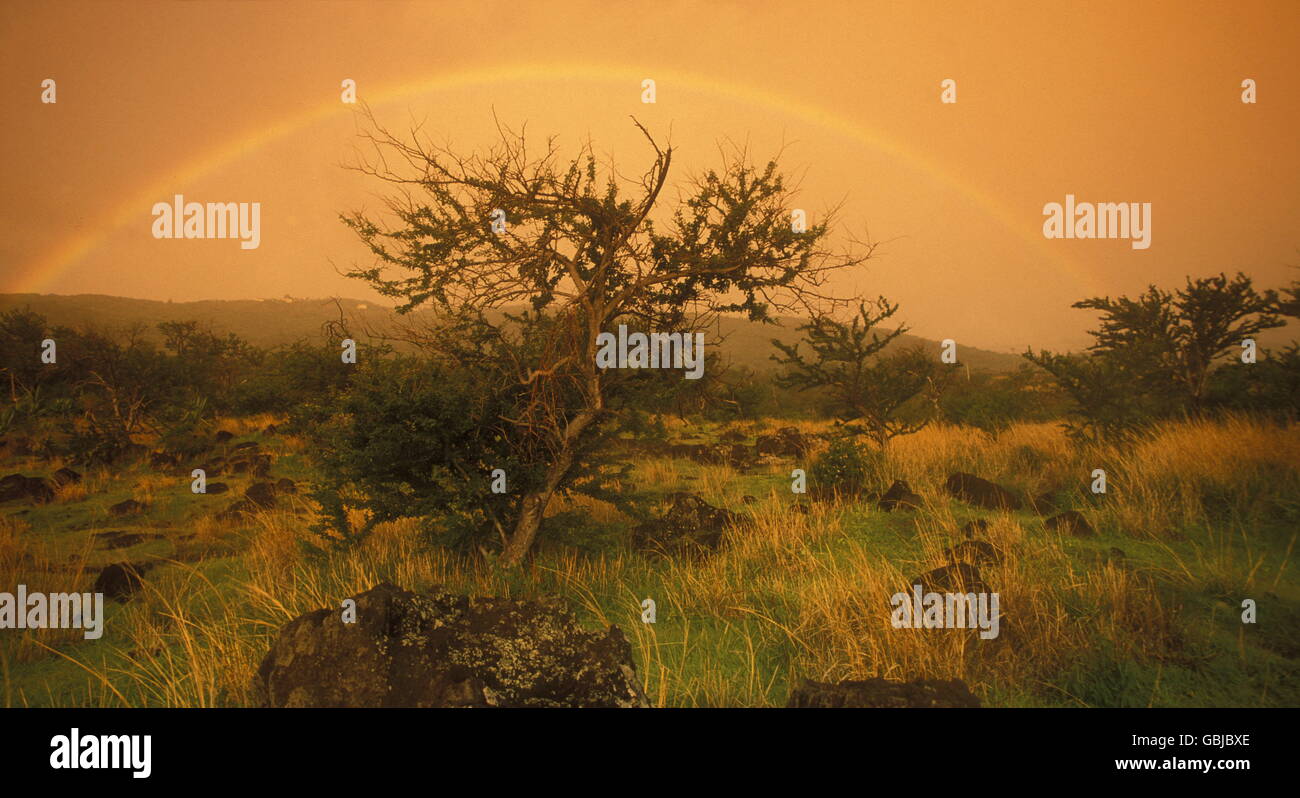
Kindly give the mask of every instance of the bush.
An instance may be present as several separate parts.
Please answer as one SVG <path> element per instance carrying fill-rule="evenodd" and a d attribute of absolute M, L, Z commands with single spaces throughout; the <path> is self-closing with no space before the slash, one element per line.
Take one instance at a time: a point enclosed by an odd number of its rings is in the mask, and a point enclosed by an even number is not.
<path fill-rule="evenodd" d="M 866 452 L 854 442 L 850 436 L 834 438 L 827 450 L 814 460 L 809 471 L 810 490 L 817 496 L 855 496 L 861 493 L 874 478 L 878 470 L 879 454 Z"/>

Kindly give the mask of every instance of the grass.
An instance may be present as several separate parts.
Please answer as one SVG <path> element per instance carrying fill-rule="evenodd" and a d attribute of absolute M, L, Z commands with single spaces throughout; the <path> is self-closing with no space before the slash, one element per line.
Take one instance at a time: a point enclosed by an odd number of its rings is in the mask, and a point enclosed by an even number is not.
<path fill-rule="evenodd" d="M 114 559 L 157 560 L 143 591 L 126 604 L 109 603 L 103 639 L 83 641 L 78 630 L 0 631 L 0 698 L 6 705 L 215 706 L 246 705 L 257 665 L 284 622 L 386 581 L 416 590 L 435 585 L 474 595 L 560 595 L 585 626 L 619 625 L 629 638 L 646 693 L 659 706 L 781 706 L 796 678 L 961 678 L 990 706 L 1300 706 L 1295 640 L 1300 632 L 1300 584 L 1291 565 L 1300 513 L 1300 428 L 1234 420 L 1168 424 L 1130 448 L 1074 449 L 1053 425 L 1021 425 L 994 437 L 968 428 L 936 427 L 893 441 L 875 482 L 905 478 L 926 502 L 918 512 L 881 513 L 868 501 L 810 502 L 790 493 L 790 470 L 807 463 L 781 462 L 750 473 L 667 458 L 636 459 L 635 488 L 653 499 L 681 489 L 754 517 L 752 524 L 729 531 L 726 549 L 704 560 L 676 561 L 644 557 L 627 547 L 631 520 L 604 503 L 580 498 L 559 501 L 550 510 L 584 509 L 603 533 L 592 541 L 548 540 L 524 568 L 506 572 L 483 556 L 454 553 L 424 540 L 414 519 L 384 524 L 358 549 L 315 558 L 301 546 L 315 509 L 299 500 L 240 524 L 213 519 L 248 483 L 247 476 L 223 477 L 233 492 L 219 497 L 194 497 L 187 476 L 162 476 L 142 467 L 93 473 L 47 506 L 0 506 L 0 585 L 52 590 L 90 589 L 89 568 Z M 974 630 L 894 629 L 888 600 L 916 574 L 941 564 L 962 523 L 975 517 L 990 521 L 982 536 L 1010 554 L 1002 564 L 981 570 L 1001 599 L 1001 634 L 981 641 Z M 947 498 L 941 485 L 953 470 L 970 471 L 1026 493 L 1052 492 L 1085 515 L 1099 535 L 1081 540 L 1047 530 L 1033 513 L 986 513 Z M 309 446 L 286 435 L 259 437 L 265 418 L 226 422 L 225 428 L 278 454 L 273 474 L 311 481 Z M 138 527 L 165 536 L 119 551 L 96 549 L 93 532 Z M 149 511 L 131 519 L 110 519 L 105 508 L 127 497 L 149 503 Z M 715 440 L 722 426 L 673 423 L 670 435 Z M 62 464 L 20 462 L 10 470 L 47 474 Z M 1107 470 L 1107 494 L 1089 492 L 1094 468 Z M 1242 600 L 1257 602 L 1259 623 L 1241 623 Z M 657 623 L 640 622 L 645 598 L 656 601 Z M 784 422 L 736 425 L 750 435 Z M 792 511 L 797 499 L 812 507 L 808 515 Z"/>

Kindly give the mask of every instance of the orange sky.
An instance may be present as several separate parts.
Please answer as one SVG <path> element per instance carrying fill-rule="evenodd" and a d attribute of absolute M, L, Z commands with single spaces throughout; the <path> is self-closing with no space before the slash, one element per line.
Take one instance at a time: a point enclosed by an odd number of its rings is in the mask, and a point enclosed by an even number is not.
<path fill-rule="evenodd" d="M 352 108 L 339 102 L 340 81 L 351 77 L 382 119 L 398 124 L 414 115 L 435 135 L 468 150 L 486 140 L 493 116 L 569 142 L 588 134 L 628 172 L 646 163 L 628 116 L 633 113 L 657 134 L 672 133 L 678 177 L 715 161 L 718 138 L 746 139 L 760 156 L 785 143 L 787 167 L 804 172 L 802 202 L 812 213 L 847 197 L 841 223 L 888 243 L 866 268 L 846 277 L 841 289 L 889 295 L 918 334 L 993 348 L 1080 347 L 1090 318 L 1068 303 L 1096 293 L 1135 293 L 1150 282 L 1173 287 L 1185 276 L 1242 270 L 1269 287 L 1291 282 L 1300 263 L 1300 68 L 1300 3 L 845 3 L 601 3 L 10 3 L 0 18 L 5 192 L 0 199 L 0 292 L 93 293 L 172 300 L 372 295 L 334 270 L 365 255 L 336 218 L 339 211 L 374 206 L 377 186 L 343 170 L 356 129 Z M 190 200 L 261 202 L 261 247 L 245 251 L 234 241 L 154 240 L 150 207 L 178 193 Z M 1152 244 L 1140 251 L 1121 240 L 1044 240 L 1042 206 L 1069 193 L 1089 202 L 1152 202 Z M 640 103 L 642 77 L 658 81 L 658 103 Z M 957 80 L 957 104 L 940 104 L 940 80 Z M 57 80 L 58 103 L 40 103 L 40 83 Z M 1257 81 L 1258 103 L 1240 102 L 1242 79 Z"/>

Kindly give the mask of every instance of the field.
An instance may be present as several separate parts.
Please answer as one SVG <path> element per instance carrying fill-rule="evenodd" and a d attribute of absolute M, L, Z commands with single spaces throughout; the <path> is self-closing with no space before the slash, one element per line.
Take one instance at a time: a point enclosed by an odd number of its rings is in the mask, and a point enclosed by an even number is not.
<path fill-rule="evenodd" d="M 104 637 L 85 641 L 80 630 L 12 631 L 0 638 L 0 700 L 6 706 L 241 706 L 249 703 L 253 675 L 279 627 L 304 612 L 329 606 L 385 580 L 416 591 L 435 585 L 474 595 L 525 597 L 556 593 L 589 629 L 616 623 L 630 640 L 646 693 L 655 706 L 781 706 L 798 677 L 829 681 L 863 677 L 963 679 L 986 706 L 1300 706 L 1300 580 L 1291 564 L 1300 522 L 1300 428 L 1242 419 L 1166 423 L 1127 448 L 1077 448 L 1052 424 L 1017 425 L 995 436 L 966 427 L 936 426 L 894 440 L 872 476 L 877 492 L 904 478 L 923 499 L 920 509 L 883 512 L 871 497 L 817 499 L 792 493 L 790 471 L 808 464 L 791 459 L 744 470 L 664 456 L 635 456 L 634 488 L 650 500 L 684 490 L 753 520 L 727 530 L 725 545 L 705 558 L 648 557 L 628 545 L 633 521 L 609 505 L 579 497 L 554 502 L 549 512 L 584 508 L 592 521 L 586 530 L 548 534 L 524 568 L 502 570 L 489 555 L 453 551 L 423 538 L 414 520 L 384 524 L 357 548 L 317 553 L 304 546 L 316 509 L 301 495 L 315 473 L 308 445 L 293 435 L 260 432 L 276 417 L 223 420 L 230 446 L 252 440 L 273 457 L 273 478 L 291 478 L 299 491 L 247 519 L 216 518 L 255 479 L 247 474 L 222 476 L 229 494 L 193 495 L 187 469 L 155 469 L 146 462 L 87 471 L 46 504 L 0 504 L 0 583 L 47 591 L 89 590 L 99 569 L 115 560 L 154 564 L 130 601 L 107 603 Z M 984 641 L 971 629 L 895 629 L 890 622 L 890 595 L 907 588 L 909 577 L 943 564 L 964 523 L 987 519 L 980 536 L 1006 555 L 982 574 L 1001 599 L 1001 634 Z M 942 486 L 954 470 L 975 473 L 1026 496 L 1054 492 L 1062 509 L 1078 509 L 1097 533 L 1086 539 L 1047 529 L 1038 513 L 982 511 L 947 496 Z M 672 441 L 710 442 L 727 432 L 747 440 L 792 422 L 668 423 Z M 8 454 L 3 471 L 48 476 L 64 464 Z M 107 509 L 129 498 L 147 506 L 143 513 L 115 519 Z M 1090 476 L 1097 467 L 1107 472 L 1107 492 L 1092 494 Z M 655 624 L 640 620 L 645 597 L 658 605 Z M 1243 600 L 1257 606 L 1258 623 L 1242 623 Z M 801 433 L 816 434 L 826 425 L 802 421 Z"/>

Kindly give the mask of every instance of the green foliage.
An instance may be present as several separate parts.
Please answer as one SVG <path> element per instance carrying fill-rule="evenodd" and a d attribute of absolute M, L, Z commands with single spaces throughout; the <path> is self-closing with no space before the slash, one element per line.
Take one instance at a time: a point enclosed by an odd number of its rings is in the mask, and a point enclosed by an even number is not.
<path fill-rule="evenodd" d="M 950 383 L 940 399 L 940 407 L 944 421 L 975 427 L 993 435 L 1019 422 L 1042 422 L 1060 418 L 1068 407 L 1069 397 L 1052 378 L 1041 370 L 1025 364 L 1017 371 L 1010 374 L 993 374 L 976 372 L 964 377 L 959 376 Z"/>
<path fill-rule="evenodd" d="M 785 355 L 773 358 L 788 370 L 777 378 L 778 385 L 803 390 L 824 389 L 829 411 L 844 422 L 856 422 L 845 430 L 868 435 L 882 448 L 895 436 L 919 431 L 933 419 L 936 402 L 952 372 L 926 355 L 919 347 L 884 355 L 885 346 L 907 330 L 903 326 L 882 335 L 877 326 L 895 314 L 899 307 L 880 297 L 871 310 L 864 302 L 848 325 L 820 315 L 801 327 L 813 354 L 809 360 L 799 352 L 799 343 L 791 346 L 774 339 L 771 343 Z"/>
<path fill-rule="evenodd" d="M 337 534 L 345 544 L 362 540 L 378 523 L 408 516 L 436 520 L 454 543 L 480 542 L 512 513 L 520 491 L 536 479 L 536 474 L 510 450 L 501 419 L 507 413 L 508 399 L 485 389 L 475 374 L 465 370 L 450 370 L 415 357 L 362 359 L 351 386 L 321 412 L 322 422 L 312 428 L 319 446 L 321 465 L 326 477 L 312 495 L 323 507 L 329 522 L 313 529 L 326 538 Z M 501 494 L 491 492 L 491 471 L 500 468 L 507 473 L 509 491 Z M 347 519 L 348 510 L 362 510 L 368 517 L 361 529 L 353 530 Z"/>
<path fill-rule="evenodd" d="M 852 435 L 842 434 L 833 438 L 827 450 L 814 460 L 808 472 L 810 490 L 819 495 L 857 496 L 874 481 L 879 471 L 881 454 L 877 452 L 869 453 L 856 444 Z"/>

